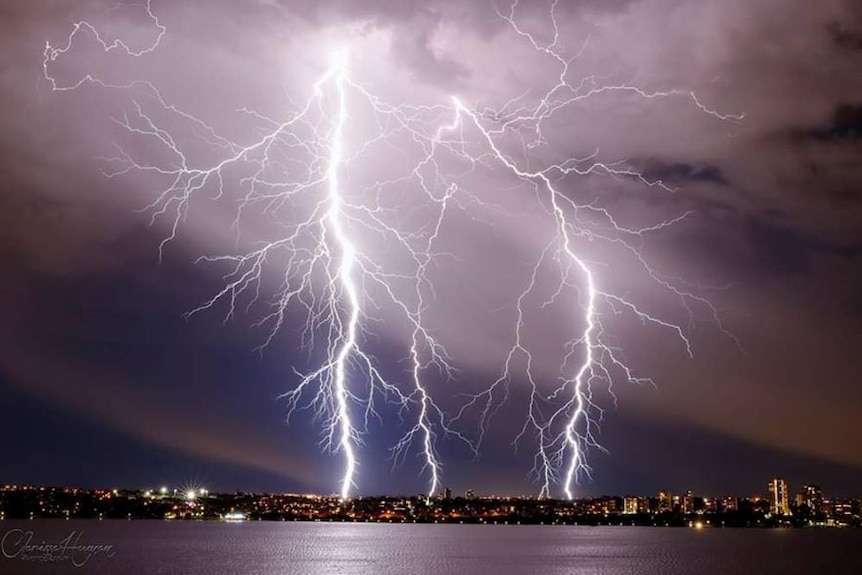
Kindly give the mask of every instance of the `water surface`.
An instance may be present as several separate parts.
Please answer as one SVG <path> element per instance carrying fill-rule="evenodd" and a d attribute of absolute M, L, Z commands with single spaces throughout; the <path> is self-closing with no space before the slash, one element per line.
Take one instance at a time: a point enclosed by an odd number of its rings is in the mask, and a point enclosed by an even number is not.
<path fill-rule="evenodd" d="M 465 575 L 658 574 L 712 575 L 734 573 L 780 574 L 797 573 L 862 573 L 862 530 L 707 529 L 624 527 L 345 524 L 337 523 L 284 523 L 252 522 L 235 524 L 202 522 L 36 520 L 0 522 L 4 545 L 0 559 L 0 574 L 32 574 L 95 573 L 107 575 L 182 574 L 194 575 L 339 574 L 383 575 L 408 574 Z M 48 547 L 65 540 L 83 547 L 73 554 Z M 32 532 L 31 545 L 46 544 L 24 553 L 20 543 Z"/>

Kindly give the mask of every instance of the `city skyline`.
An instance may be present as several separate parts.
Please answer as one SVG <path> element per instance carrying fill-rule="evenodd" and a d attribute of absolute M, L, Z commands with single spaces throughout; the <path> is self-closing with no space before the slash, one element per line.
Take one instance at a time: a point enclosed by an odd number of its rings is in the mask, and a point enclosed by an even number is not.
<path fill-rule="evenodd" d="M 862 499 L 862 488 L 854 492 L 835 492 L 824 490 L 820 484 L 810 481 L 799 485 L 798 489 L 781 477 L 774 477 L 766 483 L 762 492 L 756 490 L 743 493 L 725 489 L 712 492 L 703 492 L 690 488 L 676 490 L 663 488 L 653 493 L 640 492 L 606 493 L 574 497 L 571 501 L 580 501 L 606 497 L 655 499 L 658 510 L 680 509 L 687 513 L 691 512 L 692 498 L 716 500 L 731 498 L 768 501 L 770 512 L 777 514 L 777 510 L 804 505 L 813 508 L 833 498 Z M 0 483 L 0 490 L 10 491 L 21 490 L 61 490 L 69 492 L 140 493 L 191 499 L 202 496 L 233 493 L 244 494 L 264 494 L 319 498 L 341 498 L 339 494 L 308 491 L 262 491 L 237 487 L 232 489 L 212 488 L 205 482 L 187 482 L 180 483 L 154 483 L 141 486 L 95 486 L 12 483 Z M 418 493 L 382 493 L 359 495 L 347 499 L 379 498 L 384 497 L 421 497 L 440 500 L 461 499 L 497 499 L 506 498 L 565 501 L 560 498 L 538 496 L 534 493 L 510 493 L 484 492 L 480 486 L 469 486 L 459 492 L 447 485 L 434 495 Z M 782 485 L 781 490 L 775 491 L 775 485 Z"/>
<path fill-rule="evenodd" d="M 464 494 L 454 494 L 447 486 L 434 498 L 423 495 L 384 495 L 344 498 L 340 496 L 290 493 L 221 493 L 202 487 L 87 490 L 69 487 L 0 485 L 0 520 L 54 518 L 75 519 L 125 519 L 255 521 L 311 521 L 346 522 L 523 524 L 662 526 L 703 528 L 712 527 L 862 527 L 862 497 L 824 495 L 819 485 L 804 485 L 790 503 L 787 497 L 787 484 L 782 478 L 773 478 L 768 485 L 769 495 L 736 495 L 704 496 L 689 490 L 680 495 L 664 490 L 652 495 L 607 495 L 563 500 L 552 498 L 529 496 L 514 497 L 489 494 L 481 495 L 469 488 Z"/>

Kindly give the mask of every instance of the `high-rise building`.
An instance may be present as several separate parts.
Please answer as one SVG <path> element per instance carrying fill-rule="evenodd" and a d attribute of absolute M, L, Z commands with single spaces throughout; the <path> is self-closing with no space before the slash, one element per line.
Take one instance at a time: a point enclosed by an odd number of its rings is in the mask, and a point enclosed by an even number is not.
<path fill-rule="evenodd" d="M 602 499 L 602 505 L 603 513 L 608 514 L 613 514 L 620 513 L 623 508 L 623 499 L 618 497 L 607 497 Z"/>
<path fill-rule="evenodd" d="M 833 519 L 835 525 L 846 526 L 851 524 L 853 520 L 853 505 L 851 499 L 839 498 L 834 498 L 831 503 L 831 516 Z"/>
<path fill-rule="evenodd" d="M 823 499 L 821 487 L 813 483 L 808 485 L 805 485 L 799 495 L 801 500 L 801 504 L 805 505 L 812 513 L 823 513 Z"/>
<path fill-rule="evenodd" d="M 682 498 L 682 512 L 685 514 L 690 514 L 694 512 L 694 499 L 693 490 L 687 490 Z"/>
<path fill-rule="evenodd" d="M 639 512 L 638 505 L 638 498 L 633 496 L 625 496 L 624 499 L 624 507 L 623 514 L 635 514 Z"/>
<path fill-rule="evenodd" d="M 716 498 L 711 498 L 707 497 L 703 499 L 703 512 L 708 514 L 717 512 L 718 510 L 719 500 Z"/>
<path fill-rule="evenodd" d="M 465 493 L 465 497 L 468 501 L 469 500 L 475 499 L 475 493 L 473 489 L 467 489 Z"/>
<path fill-rule="evenodd" d="M 641 496 L 637 498 L 637 503 L 638 513 L 649 513 L 651 509 L 650 501 L 650 497 Z"/>
<path fill-rule="evenodd" d="M 672 496 L 668 490 L 661 490 L 658 495 L 658 512 L 668 512 L 672 510 Z"/>
<path fill-rule="evenodd" d="M 770 510 L 773 515 L 790 515 L 788 486 L 785 480 L 780 478 L 774 478 L 768 486 L 770 497 Z"/>
<path fill-rule="evenodd" d="M 447 501 L 452 499 L 452 492 L 451 488 L 447 487 L 440 492 L 439 499 Z"/>
<path fill-rule="evenodd" d="M 725 513 L 730 512 L 734 512 L 738 510 L 738 498 L 731 496 L 725 496 L 721 498 L 719 506 L 720 511 Z"/>

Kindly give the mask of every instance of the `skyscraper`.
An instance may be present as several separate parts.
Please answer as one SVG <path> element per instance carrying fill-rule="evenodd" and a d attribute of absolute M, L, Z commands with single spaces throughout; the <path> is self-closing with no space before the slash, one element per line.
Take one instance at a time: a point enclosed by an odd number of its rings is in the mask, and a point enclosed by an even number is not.
<path fill-rule="evenodd" d="M 788 487 L 786 481 L 780 478 L 775 478 L 769 482 L 770 506 L 770 510 L 773 515 L 790 515 Z"/>

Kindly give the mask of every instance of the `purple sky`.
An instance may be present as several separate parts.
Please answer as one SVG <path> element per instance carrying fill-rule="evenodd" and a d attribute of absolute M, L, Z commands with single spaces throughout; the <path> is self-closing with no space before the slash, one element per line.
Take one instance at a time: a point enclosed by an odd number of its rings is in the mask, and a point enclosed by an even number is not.
<path fill-rule="evenodd" d="M 654 378 L 655 387 L 615 383 L 615 398 L 597 389 L 596 401 L 607 408 L 599 440 L 609 453 L 593 452 L 594 477 L 578 489 L 585 493 L 674 489 L 763 491 L 770 475 L 823 483 L 827 491 L 858 492 L 862 458 L 860 369 L 862 182 L 862 9 L 853 0 L 781 1 L 586 0 L 560 3 L 560 49 L 571 57 L 569 83 L 595 76 L 602 85 L 635 85 L 648 92 L 691 91 L 710 109 L 746 117 L 725 122 L 701 111 L 685 95 L 651 100 L 611 92 L 568 107 L 547 124 L 544 144 L 520 156 L 540 165 L 590 155 L 640 171 L 649 181 L 662 180 L 676 192 L 604 176 L 566 178 L 559 183 L 572 198 L 607 208 L 623 226 L 648 226 L 690 211 L 686 220 L 643 239 L 642 253 L 661 274 L 702 286 L 740 347 L 699 309 L 690 334 L 694 358 L 668 332 L 623 318 L 606 324 L 639 374 Z M 303 417 L 284 425 L 285 404 L 274 398 L 296 383 L 292 368 L 307 369 L 318 358 L 297 350 L 298 314 L 261 357 L 253 351 L 268 335 L 252 326 L 260 307 L 222 327 L 225 308 L 182 319 L 219 289 L 224 268 L 195 262 L 200 255 L 232 253 L 280 233 L 270 220 L 252 215 L 240 239 L 230 230 L 231 204 L 201 197 L 159 264 L 159 244 L 170 232 L 167 220 L 151 221 L 142 209 L 153 200 L 159 179 L 143 173 L 108 180 L 101 174 L 117 143 L 150 162 L 170 161 L 162 149 L 124 134 L 114 120 L 130 109 L 133 93 L 88 85 L 71 92 L 52 92 L 41 71 L 44 44 L 63 45 L 75 22 L 84 19 L 140 50 L 156 35 L 141 6 L 112 9 L 114 3 L 39 1 L 0 7 L 0 83 L 7 102 L 0 114 L 3 190 L 0 196 L 0 253 L 4 262 L 0 316 L 0 383 L 4 460 L 1 482 L 143 485 L 197 479 L 222 488 L 335 490 L 340 460 L 318 451 L 319 428 Z M 153 8 L 167 31 L 156 51 L 140 58 L 104 53 L 86 33 L 50 69 L 60 83 L 72 84 L 88 73 L 120 85 L 140 78 L 157 85 L 165 99 L 235 141 L 249 142 L 259 128 L 241 108 L 283 120 L 308 93 L 334 45 L 351 46 L 351 77 L 388 102 L 447 106 L 453 94 L 474 106 L 499 108 L 513 96 L 546 93 L 560 72 L 552 57 L 538 53 L 497 15 L 493 2 L 278 1 L 193 3 L 153 1 Z M 529 186 L 516 185 L 496 170 L 480 168 L 460 181 L 476 195 L 446 221 L 443 249 L 456 255 L 436 267 L 432 322 L 460 370 L 455 380 L 429 382 L 444 403 L 497 379 L 512 338 L 513 303 L 548 237 L 548 217 Z M 483 454 L 478 460 L 454 441 L 440 443 L 447 485 L 532 494 L 531 445 L 509 445 L 523 422 L 524 381 L 514 380 L 510 402 L 493 420 Z M 584 250 L 605 286 L 688 328 L 686 310 L 653 285 L 614 247 L 586 241 Z M 387 454 L 399 430 L 376 425 L 366 440 L 359 492 L 421 491 L 426 483 L 415 456 L 391 472 Z M 544 315 L 536 304 L 529 333 L 542 380 L 554 383 L 575 316 L 561 306 Z M 409 145 L 399 139 L 389 152 L 376 148 L 349 172 L 355 186 L 397 171 Z M 376 347 L 393 373 L 399 369 L 405 327 L 383 308 Z M 519 24 L 542 41 L 551 40 L 547 3 L 525 1 L 517 12 Z M 358 106 L 352 118 L 355 142 L 368 137 L 368 111 Z M 370 235 L 363 240 L 396 270 L 398 259 Z M 190 145 L 190 160 L 211 162 L 212 149 Z M 189 126 L 166 115 L 162 121 L 190 140 Z"/>

